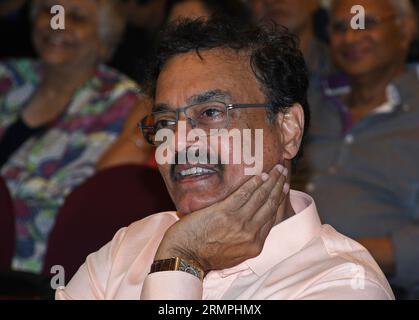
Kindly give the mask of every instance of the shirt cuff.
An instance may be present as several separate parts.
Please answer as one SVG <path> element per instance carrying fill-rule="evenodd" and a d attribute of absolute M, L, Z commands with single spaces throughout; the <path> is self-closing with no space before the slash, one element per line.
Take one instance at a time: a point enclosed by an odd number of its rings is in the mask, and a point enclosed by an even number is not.
<path fill-rule="evenodd" d="M 419 276 L 418 272 L 419 268 L 419 246 L 417 245 L 419 242 L 419 226 L 414 225 L 402 229 L 396 232 L 392 236 L 393 246 L 394 246 L 396 269 L 396 274 L 392 281 L 395 285 L 400 286 L 410 291 L 419 286 Z"/>
<path fill-rule="evenodd" d="M 163 271 L 149 274 L 144 281 L 141 296 L 141 300 L 202 300 L 203 284 L 197 277 L 188 273 L 181 271 Z"/>

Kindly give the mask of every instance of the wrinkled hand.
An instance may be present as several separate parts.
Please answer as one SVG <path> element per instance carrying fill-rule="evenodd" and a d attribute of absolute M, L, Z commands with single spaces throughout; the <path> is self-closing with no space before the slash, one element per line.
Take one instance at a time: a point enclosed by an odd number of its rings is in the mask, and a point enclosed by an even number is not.
<path fill-rule="evenodd" d="M 192 213 L 184 217 L 168 229 L 156 253 L 155 260 L 168 259 L 174 257 L 180 257 L 197 263 L 206 273 L 212 270 L 220 270 L 232 267 L 258 255 L 262 251 L 265 240 L 276 221 L 278 209 L 282 204 L 289 190 L 289 186 L 286 182 L 287 169 L 280 165 L 276 165 L 272 170 L 269 175 L 265 173 L 260 176 L 254 176 L 246 182 L 237 190 L 224 200 L 211 206 Z"/>

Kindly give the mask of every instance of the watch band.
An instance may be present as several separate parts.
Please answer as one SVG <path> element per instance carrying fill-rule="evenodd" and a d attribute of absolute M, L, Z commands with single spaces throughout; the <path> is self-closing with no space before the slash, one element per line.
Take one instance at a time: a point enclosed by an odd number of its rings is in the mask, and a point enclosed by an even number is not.
<path fill-rule="evenodd" d="M 204 277 L 204 273 L 202 269 L 192 262 L 186 260 L 179 257 L 174 257 L 169 259 L 159 260 L 154 261 L 151 267 L 150 272 L 151 273 L 166 271 L 180 271 L 188 273 L 197 277 L 202 281 Z"/>

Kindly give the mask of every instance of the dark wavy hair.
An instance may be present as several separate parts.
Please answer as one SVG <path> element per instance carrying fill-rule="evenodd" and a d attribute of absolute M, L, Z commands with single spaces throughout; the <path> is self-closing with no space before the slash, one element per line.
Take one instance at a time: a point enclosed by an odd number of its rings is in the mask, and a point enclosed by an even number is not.
<path fill-rule="evenodd" d="M 199 56 L 199 52 L 218 48 L 229 49 L 238 52 L 248 52 L 250 57 L 249 63 L 266 97 L 268 119 L 272 121 L 278 112 L 284 112 L 295 103 L 299 103 L 303 107 L 305 118 L 305 123 L 303 141 L 309 126 L 310 116 L 307 94 L 309 84 L 307 68 L 302 53 L 299 49 L 297 39 L 286 28 L 275 25 L 266 26 L 243 23 L 238 20 L 215 17 L 208 20 L 198 19 L 193 20 L 185 19 L 168 25 L 161 31 L 152 61 L 149 68 L 147 86 L 150 95 L 154 97 L 157 78 L 165 64 L 173 57 L 183 53 L 196 52 Z M 294 160 L 293 166 L 302 155 L 302 146 L 298 155 Z"/>

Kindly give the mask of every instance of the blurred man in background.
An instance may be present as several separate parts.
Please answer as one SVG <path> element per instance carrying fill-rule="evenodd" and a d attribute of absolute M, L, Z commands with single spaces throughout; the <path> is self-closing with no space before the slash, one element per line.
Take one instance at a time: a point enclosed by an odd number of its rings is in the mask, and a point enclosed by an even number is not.
<path fill-rule="evenodd" d="M 278 24 L 285 26 L 294 34 L 299 38 L 300 46 L 312 77 L 330 72 L 331 67 L 329 57 L 328 49 L 327 45 L 316 37 L 315 30 L 315 15 L 320 8 L 320 0 L 249 0 L 253 13 L 257 19 L 262 19 L 268 23 L 271 20 Z"/>
<path fill-rule="evenodd" d="M 332 77 L 313 88 L 310 102 L 312 106 L 312 124 L 306 155 L 310 177 L 306 190 L 316 198 L 323 220 L 336 226 L 338 230 L 358 239 L 373 255 L 390 278 L 400 297 L 411 297 L 419 284 L 419 222 L 419 173 L 417 166 L 419 159 L 419 82 L 416 70 L 407 70 L 406 57 L 416 28 L 409 0 L 382 0 L 340 0 L 332 2 L 330 32 L 332 58 L 336 64 L 346 75 L 346 79 L 341 82 Z M 355 30 L 351 28 L 351 7 L 361 4 L 365 10 L 365 30 Z M 345 87 L 339 83 L 348 83 Z"/>

